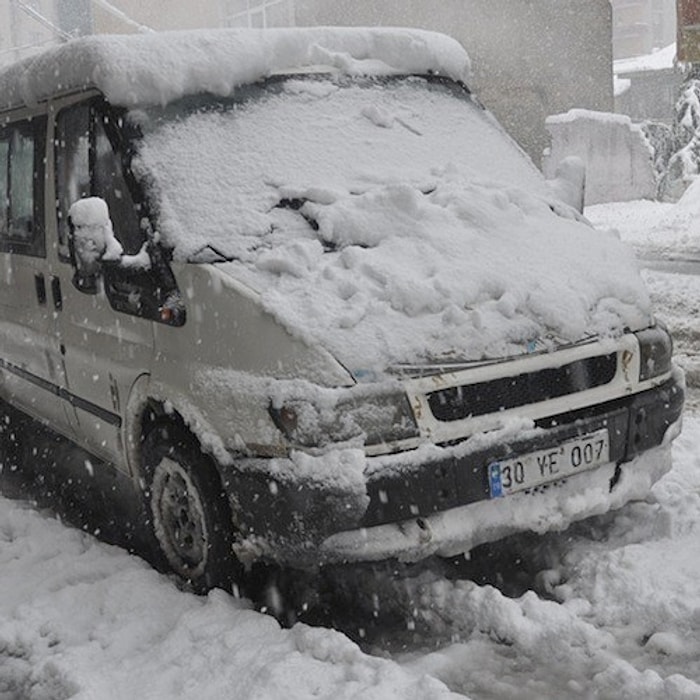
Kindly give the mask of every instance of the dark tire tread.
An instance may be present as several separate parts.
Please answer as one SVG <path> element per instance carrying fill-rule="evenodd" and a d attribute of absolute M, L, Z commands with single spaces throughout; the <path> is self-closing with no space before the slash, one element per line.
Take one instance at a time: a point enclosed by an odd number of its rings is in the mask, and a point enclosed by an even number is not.
<path fill-rule="evenodd" d="M 241 568 L 232 550 L 233 528 L 230 505 L 222 487 L 220 478 L 212 458 L 202 452 L 198 441 L 181 426 L 168 419 L 159 419 L 150 426 L 142 445 L 142 461 L 146 486 L 145 492 L 146 512 L 150 514 L 152 534 L 160 549 L 159 555 L 167 562 L 168 560 L 154 527 L 152 486 L 155 473 L 162 459 L 167 456 L 184 468 L 198 492 L 205 509 L 204 516 L 209 534 L 207 564 L 200 575 L 185 578 L 187 584 L 197 593 L 204 593 L 213 588 L 222 588 L 229 591 L 240 582 Z"/>

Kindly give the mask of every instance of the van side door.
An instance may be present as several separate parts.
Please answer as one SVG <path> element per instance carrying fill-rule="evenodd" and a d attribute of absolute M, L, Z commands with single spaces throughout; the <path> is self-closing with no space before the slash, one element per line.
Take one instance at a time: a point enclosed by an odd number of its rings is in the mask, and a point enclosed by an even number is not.
<path fill-rule="evenodd" d="M 45 209 L 47 118 L 45 114 L 23 110 L 3 119 L 0 125 L 0 395 L 11 403 L 60 432 L 71 434 L 69 408 L 64 401 L 65 375 L 62 360 L 53 330 L 55 308 L 51 293 L 51 277 L 47 252 Z"/>
<path fill-rule="evenodd" d="M 154 341 L 153 321 L 141 312 L 142 296 L 147 297 L 151 290 L 139 288 L 139 280 L 149 280 L 152 276 L 146 272 L 134 283 L 118 271 L 109 274 L 109 287 L 105 275 L 94 289 L 86 289 L 77 284 L 68 246 L 70 205 L 83 197 L 98 196 L 107 201 L 115 234 L 128 254 L 138 253 L 147 238 L 142 228 L 140 205 L 134 201 L 123 169 L 124 161 L 110 128 L 117 129 L 97 106 L 97 100 L 55 104 L 56 227 L 60 262 L 57 270 L 62 296 L 58 327 L 69 387 L 77 419 L 76 432 L 82 445 L 92 453 L 122 469 L 127 470 L 122 430 L 131 389 L 139 378 L 150 373 Z"/>

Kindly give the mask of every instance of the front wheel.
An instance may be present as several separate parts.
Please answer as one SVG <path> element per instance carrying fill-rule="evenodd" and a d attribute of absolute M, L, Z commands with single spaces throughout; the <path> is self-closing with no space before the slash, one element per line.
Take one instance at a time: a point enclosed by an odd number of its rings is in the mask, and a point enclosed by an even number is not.
<path fill-rule="evenodd" d="M 152 529 L 159 549 L 169 568 L 197 592 L 204 592 L 212 588 L 219 587 L 229 590 L 239 581 L 240 568 L 232 550 L 232 521 L 230 508 L 217 471 L 211 459 L 202 452 L 197 442 L 177 427 L 164 424 L 150 431 L 143 444 L 144 470 L 147 484 L 146 505 L 152 519 Z"/>

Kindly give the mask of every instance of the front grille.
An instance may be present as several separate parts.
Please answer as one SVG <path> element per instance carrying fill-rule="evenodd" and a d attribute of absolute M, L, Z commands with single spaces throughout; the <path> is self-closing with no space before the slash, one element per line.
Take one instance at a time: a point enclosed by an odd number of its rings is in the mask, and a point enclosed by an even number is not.
<path fill-rule="evenodd" d="M 607 384 L 614 378 L 617 368 L 617 353 L 578 360 L 565 365 L 479 383 L 448 388 L 428 394 L 428 404 L 436 420 L 446 422 L 464 419 L 468 417 L 484 415 L 564 396 Z"/>

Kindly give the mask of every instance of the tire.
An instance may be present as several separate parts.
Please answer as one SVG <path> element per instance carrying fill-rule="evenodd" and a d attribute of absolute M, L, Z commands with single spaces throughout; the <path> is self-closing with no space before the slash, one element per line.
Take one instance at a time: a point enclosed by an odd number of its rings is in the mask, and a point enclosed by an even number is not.
<path fill-rule="evenodd" d="M 230 507 L 212 459 L 201 452 L 198 442 L 178 426 L 165 422 L 152 427 L 143 443 L 143 464 L 146 483 L 145 497 L 146 512 L 150 515 L 152 532 L 159 550 L 169 569 L 199 594 L 214 588 L 221 588 L 230 591 L 240 582 L 241 568 L 232 550 L 233 526 Z"/>

